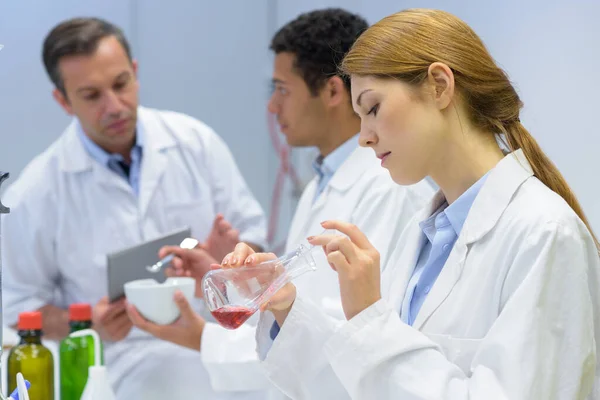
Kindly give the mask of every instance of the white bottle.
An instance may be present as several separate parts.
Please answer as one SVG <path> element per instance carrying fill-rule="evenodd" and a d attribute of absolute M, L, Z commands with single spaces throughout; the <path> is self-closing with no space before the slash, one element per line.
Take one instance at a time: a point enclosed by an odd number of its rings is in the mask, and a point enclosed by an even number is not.
<path fill-rule="evenodd" d="M 71 333 L 70 337 L 80 337 L 89 335 L 93 337 L 95 350 L 95 365 L 89 367 L 88 378 L 82 396 L 80 400 L 117 400 L 109 382 L 105 366 L 100 365 L 100 355 L 101 351 L 100 346 L 100 339 L 96 331 L 90 329 L 86 329 Z"/>
<path fill-rule="evenodd" d="M 82 395 L 81 400 L 117 400 L 109 382 L 105 366 L 90 366 L 89 369 L 88 379 Z"/>

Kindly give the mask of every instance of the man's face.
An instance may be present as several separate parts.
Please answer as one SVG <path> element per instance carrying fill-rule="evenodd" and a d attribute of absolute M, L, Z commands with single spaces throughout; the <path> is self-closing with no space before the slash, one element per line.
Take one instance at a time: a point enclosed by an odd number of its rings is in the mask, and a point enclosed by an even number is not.
<path fill-rule="evenodd" d="M 95 52 L 90 55 L 81 55 L 64 57 L 59 62 L 59 68 L 65 90 L 66 96 L 57 89 L 53 92 L 56 99 L 66 112 L 78 118 L 86 134 L 101 147 L 110 152 L 116 152 L 132 145 L 135 139 L 135 130 L 137 118 L 138 95 L 137 64 L 130 61 L 125 50 L 115 37 L 111 36 L 101 40 Z"/>
<path fill-rule="evenodd" d="M 294 67 L 296 55 L 284 52 L 276 55 L 274 65 L 273 79 L 274 89 L 268 104 L 268 111 L 276 115 L 281 131 L 285 136 L 289 145 L 296 147 L 316 146 L 323 137 L 327 118 L 327 109 L 320 95 L 313 96 L 302 77 Z"/>

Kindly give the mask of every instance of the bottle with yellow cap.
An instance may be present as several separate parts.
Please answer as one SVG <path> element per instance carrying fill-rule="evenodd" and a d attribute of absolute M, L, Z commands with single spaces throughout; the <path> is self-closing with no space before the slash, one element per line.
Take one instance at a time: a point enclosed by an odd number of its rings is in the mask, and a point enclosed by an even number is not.
<path fill-rule="evenodd" d="M 29 395 L 31 399 L 43 399 L 54 400 L 54 365 L 52 353 L 47 348 L 43 346 L 41 341 L 42 335 L 42 316 L 40 312 L 28 312 L 19 314 L 18 333 L 21 339 L 19 345 L 11 349 L 8 358 L 8 367 L 7 371 L 8 377 L 8 392 L 10 393 L 17 388 L 17 374 L 22 373 L 31 383 L 31 387 L 29 390 Z"/>

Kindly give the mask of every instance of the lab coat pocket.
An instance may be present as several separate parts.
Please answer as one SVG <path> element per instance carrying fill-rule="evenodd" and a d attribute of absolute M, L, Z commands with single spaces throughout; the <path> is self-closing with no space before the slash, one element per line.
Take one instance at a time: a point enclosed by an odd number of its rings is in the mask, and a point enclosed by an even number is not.
<path fill-rule="evenodd" d="M 473 360 L 482 343 L 483 339 L 470 339 L 453 337 L 449 335 L 424 333 L 427 336 L 441 347 L 443 353 L 449 361 L 456 365 L 469 377 L 470 377 L 472 373 L 471 369 Z"/>
<path fill-rule="evenodd" d="M 205 201 L 190 201 L 188 202 L 172 203 L 167 205 L 165 209 L 165 213 L 167 217 L 167 223 L 170 230 L 174 230 L 186 227 L 192 228 L 192 236 L 199 240 L 204 241 L 210 232 L 215 215 L 211 202 Z"/>

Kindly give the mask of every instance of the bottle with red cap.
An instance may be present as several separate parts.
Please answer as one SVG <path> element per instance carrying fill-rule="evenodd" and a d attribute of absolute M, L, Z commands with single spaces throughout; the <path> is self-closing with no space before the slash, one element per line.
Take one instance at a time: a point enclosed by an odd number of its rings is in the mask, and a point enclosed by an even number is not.
<path fill-rule="evenodd" d="M 85 336 L 83 337 L 68 337 L 63 340 L 60 345 L 60 386 L 61 400 L 80 400 L 88 378 L 88 371 L 90 366 L 94 365 L 95 355 L 94 342 L 92 336 Z M 71 333 L 85 329 L 91 329 L 92 325 L 92 308 L 90 304 L 83 303 L 81 304 L 73 304 L 69 307 L 70 331 Z M 102 360 L 102 353 L 100 357 Z"/>
<path fill-rule="evenodd" d="M 31 387 L 28 392 L 31 399 L 54 399 L 54 361 L 51 351 L 42 345 L 42 314 L 39 312 L 28 312 L 19 314 L 18 333 L 21 339 L 19 345 L 12 348 L 8 357 L 8 389 L 10 393 L 17 388 L 17 381 L 16 377 L 19 372 L 31 382 Z"/>

